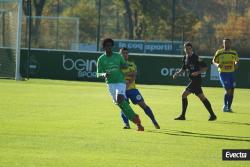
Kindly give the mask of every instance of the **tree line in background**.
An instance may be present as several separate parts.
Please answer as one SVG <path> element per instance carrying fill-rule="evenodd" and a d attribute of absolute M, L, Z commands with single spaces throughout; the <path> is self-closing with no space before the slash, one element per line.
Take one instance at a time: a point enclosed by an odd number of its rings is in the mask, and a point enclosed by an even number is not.
<path fill-rule="evenodd" d="M 221 46 L 221 42 L 224 37 L 233 39 L 233 45 L 241 55 L 248 56 L 250 41 L 250 1 L 240 0 L 150 0 L 73 0 L 31 0 L 32 4 L 32 16 L 44 16 L 79 17 L 80 22 L 79 27 L 79 42 L 84 43 L 96 43 L 97 35 L 98 19 L 100 14 L 100 38 L 111 37 L 115 39 L 153 40 L 158 41 L 189 41 L 193 42 L 199 55 L 213 55 L 216 49 Z M 43 20 L 33 19 L 31 26 L 31 32 L 36 36 L 31 44 L 39 48 L 41 43 L 41 38 L 45 34 L 54 35 L 54 33 L 49 34 L 50 29 L 46 28 L 40 29 Z M 24 1 L 23 8 L 25 15 L 27 15 L 27 1 Z M 72 34 L 65 32 L 71 28 L 67 28 L 62 33 L 66 35 Z M 24 24 L 24 29 L 27 29 L 27 20 Z M 100 6 L 100 13 L 97 11 Z"/>

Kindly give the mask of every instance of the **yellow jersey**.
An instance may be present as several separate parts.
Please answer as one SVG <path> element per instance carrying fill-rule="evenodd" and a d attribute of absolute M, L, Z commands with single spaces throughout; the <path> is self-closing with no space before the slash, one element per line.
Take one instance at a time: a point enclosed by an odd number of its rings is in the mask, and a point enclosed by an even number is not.
<path fill-rule="evenodd" d="M 235 70 L 235 62 L 238 62 L 239 61 L 239 57 L 236 51 L 234 50 L 225 50 L 224 48 L 222 49 L 217 50 L 214 56 L 214 61 L 219 64 L 222 64 L 222 67 L 219 67 L 218 70 L 220 72 L 234 72 Z"/>
<path fill-rule="evenodd" d="M 128 61 L 127 62 L 129 66 L 127 67 L 129 68 L 123 69 L 122 70 L 125 75 L 125 79 L 127 86 L 126 90 L 127 89 L 128 90 L 132 89 L 136 89 L 135 81 L 135 79 L 132 83 L 128 84 L 131 80 L 132 78 L 131 74 L 134 75 L 136 75 L 137 71 L 137 68 L 134 62 Z"/>

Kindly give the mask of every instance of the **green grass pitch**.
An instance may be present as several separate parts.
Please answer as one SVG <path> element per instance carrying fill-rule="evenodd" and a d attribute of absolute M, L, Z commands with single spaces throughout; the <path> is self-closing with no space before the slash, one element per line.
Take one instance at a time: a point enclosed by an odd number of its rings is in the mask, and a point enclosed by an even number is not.
<path fill-rule="evenodd" d="M 137 85 L 145 100 L 152 109 L 161 126 L 161 130 L 156 130 L 144 113 L 138 106 L 132 106 L 140 116 L 145 127 L 145 132 L 137 132 L 134 124 L 130 130 L 123 130 L 119 109 L 112 102 L 105 83 L 79 82 L 44 80 L 14 81 L 1 79 L 0 84 L 0 167 L 184 167 L 204 167 L 221 167 L 250 166 L 250 161 L 222 161 L 222 149 L 250 149 L 250 89 L 236 89 L 233 107 L 234 113 L 225 113 L 221 112 L 222 107 L 224 90 L 220 88 L 207 88 L 203 89 L 218 117 L 216 122 L 207 122 L 208 114 L 203 105 L 195 95 L 189 95 L 189 104 L 187 112 L 187 121 L 173 121 L 175 117 L 179 115 L 181 108 L 181 92 L 186 87 L 178 86 Z"/>

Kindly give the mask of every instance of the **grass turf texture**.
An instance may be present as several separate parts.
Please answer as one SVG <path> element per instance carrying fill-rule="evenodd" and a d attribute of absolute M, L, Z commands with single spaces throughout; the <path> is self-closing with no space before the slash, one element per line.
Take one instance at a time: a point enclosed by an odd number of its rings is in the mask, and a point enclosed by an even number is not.
<path fill-rule="evenodd" d="M 162 167 L 169 166 L 173 167 L 186 166 L 220 166 L 230 167 L 250 165 L 250 161 L 222 161 L 222 149 L 250 149 L 250 125 L 249 120 L 250 116 L 249 105 L 250 89 L 235 89 L 235 99 L 233 105 L 234 113 L 221 113 L 224 92 L 222 88 L 204 88 L 204 92 L 210 101 L 218 117 L 216 122 L 207 122 L 208 114 L 203 105 L 194 95 L 190 95 L 186 121 L 173 121 L 175 117 L 179 115 L 181 108 L 181 93 L 184 87 L 180 86 L 137 85 L 141 92 L 146 102 L 152 109 L 161 126 L 161 130 L 156 130 L 148 118 L 138 106 L 132 106 L 140 116 L 146 132 L 137 132 L 134 124 L 130 130 L 123 130 L 119 110 L 112 102 L 104 83 L 78 82 L 43 80 L 33 80 L 25 81 L 0 80 L 0 167 L 81 167 Z"/>

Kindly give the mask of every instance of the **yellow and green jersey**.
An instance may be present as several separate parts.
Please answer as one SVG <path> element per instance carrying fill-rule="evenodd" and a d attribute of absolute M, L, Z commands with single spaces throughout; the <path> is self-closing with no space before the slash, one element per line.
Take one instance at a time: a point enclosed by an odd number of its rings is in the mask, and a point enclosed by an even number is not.
<path fill-rule="evenodd" d="M 126 69 L 122 69 L 122 70 L 125 75 L 125 80 L 127 84 L 132 78 L 133 77 L 129 74 L 134 73 L 138 72 L 137 71 L 137 69 L 135 63 L 130 61 L 127 61 L 128 64 L 128 68 Z M 135 81 L 133 81 L 129 86 L 128 88 L 127 86 L 127 90 L 134 89 L 136 89 Z"/>
<path fill-rule="evenodd" d="M 111 56 L 107 56 L 105 53 L 98 58 L 97 65 L 97 77 L 99 77 L 103 75 L 101 74 L 108 73 L 109 73 L 109 75 L 106 79 L 106 83 L 125 83 L 124 73 L 122 72 L 121 67 L 122 66 L 127 66 L 127 64 L 123 57 L 118 53 L 113 52 Z"/>
<path fill-rule="evenodd" d="M 225 50 L 224 48 L 222 49 L 217 50 L 214 57 L 214 61 L 219 64 L 222 64 L 222 67 L 219 67 L 218 70 L 220 72 L 234 72 L 235 70 L 235 62 L 238 62 L 239 60 L 239 58 L 237 52 L 234 50 Z"/>

